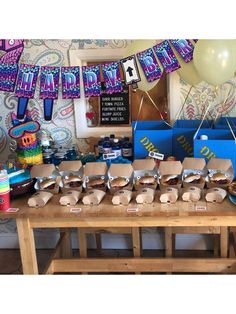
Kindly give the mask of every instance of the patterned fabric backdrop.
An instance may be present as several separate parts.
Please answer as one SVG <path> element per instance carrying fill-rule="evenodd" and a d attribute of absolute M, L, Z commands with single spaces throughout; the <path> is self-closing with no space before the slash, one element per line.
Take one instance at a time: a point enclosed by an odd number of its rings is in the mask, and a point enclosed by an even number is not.
<path fill-rule="evenodd" d="M 65 66 L 69 65 L 69 49 L 74 49 L 123 48 L 127 46 L 128 41 L 124 40 L 26 40 L 24 50 L 20 61 L 24 63 L 53 66 Z M 236 81 L 232 80 L 223 85 L 219 91 L 217 100 L 215 97 L 214 89 L 205 84 L 199 84 L 198 88 L 193 88 L 186 102 L 185 108 L 182 113 L 182 118 L 187 119 L 200 118 L 206 107 L 213 102 L 210 112 L 210 116 L 216 116 L 218 111 L 220 113 L 227 113 L 231 115 L 235 115 L 235 110 L 234 105 L 236 96 L 235 91 Z M 62 143 L 75 138 L 75 126 L 72 100 L 62 100 L 60 96 L 59 101 L 55 101 L 53 119 L 49 123 L 43 119 L 43 103 L 38 97 L 39 87 L 36 88 L 36 97 L 30 100 L 28 107 L 34 119 L 38 121 L 44 129 L 50 130 L 54 139 Z M 17 102 L 17 98 L 11 93 L 0 92 L 0 160 L 6 159 L 9 153 L 7 132 L 11 124 L 10 112 L 16 109 Z M 16 232 L 16 227 L 14 221 L 0 221 L 0 234 Z M 187 95 L 190 87 L 185 81 L 180 80 L 181 92 L 182 103 Z M 83 140 L 78 141 L 80 148 L 86 147 L 87 143 Z"/>

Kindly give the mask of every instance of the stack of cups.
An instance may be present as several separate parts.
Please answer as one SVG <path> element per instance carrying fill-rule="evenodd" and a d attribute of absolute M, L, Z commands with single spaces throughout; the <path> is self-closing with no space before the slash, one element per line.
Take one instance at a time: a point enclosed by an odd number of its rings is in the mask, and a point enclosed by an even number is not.
<path fill-rule="evenodd" d="M 9 181 L 8 177 L 7 172 L 6 170 L 0 170 L 0 211 L 6 211 L 10 206 L 10 188 Z"/>

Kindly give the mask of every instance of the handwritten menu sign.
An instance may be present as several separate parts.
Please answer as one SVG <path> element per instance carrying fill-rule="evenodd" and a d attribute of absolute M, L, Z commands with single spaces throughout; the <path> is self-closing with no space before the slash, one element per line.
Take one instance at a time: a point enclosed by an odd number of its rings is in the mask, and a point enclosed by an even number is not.
<path fill-rule="evenodd" d="M 126 124 L 129 125 L 130 123 L 130 99 L 129 86 L 123 85 L 123 91 L 121 92 L 110 94 L 103 92 L 101 96 L 100 97 L 100 125 L 122 125 Z"/>

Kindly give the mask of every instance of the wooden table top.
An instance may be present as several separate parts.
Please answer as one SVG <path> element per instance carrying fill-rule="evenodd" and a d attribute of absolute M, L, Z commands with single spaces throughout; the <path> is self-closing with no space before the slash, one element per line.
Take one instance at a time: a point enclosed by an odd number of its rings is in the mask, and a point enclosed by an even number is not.
<path fill-rule="evenodd" d="M 236 206 L 226 199 L 221 204 L 211 203 L 206 203 L 203 199 L 196 203 L 186 202 L 179 200 L 174 204 L 161 204 L 156 195 L 155 201 L 151 204 L 137 204 L 133 199 L 130 204 L 126 206 L 114 206 L 111 201 L 112 196 L 107 194 L 99 205 L 83 205 L 81 199 L 76 206 L 61 206 L 59 202 L 60 195 L 54 195 L 47 205 L 41 208 L 30 208 L 27 203 L 29 197 L 25 197 L 14 200 L 10 203 L 12 208 L 17 208 L 21 209 L 17 213 L 0 212 L 0 218 L 69 218 L 76 218 L 81 219 L 105 217 L 113 219 L 120 218 L 148 217 L 151 218 L 178 216 L 198 217 L 199 216 L 230 217 L 236 220 Z M 81 213 L 75 213 L 71 212 L 71 208 L 81 208 Z M 196 206 L 201 205 L 205 206 L 206 210 L 198 210 Z M 131 209 L 138 209 L 136 212 Z"/>

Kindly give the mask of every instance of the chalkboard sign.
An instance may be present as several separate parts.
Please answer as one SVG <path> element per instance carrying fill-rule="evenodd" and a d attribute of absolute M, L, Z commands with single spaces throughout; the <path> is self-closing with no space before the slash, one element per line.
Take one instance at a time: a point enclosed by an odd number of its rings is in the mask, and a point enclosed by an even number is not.
<path fill-rule="evenodd" d="M 118 93 L 108 94 L 104 92 L 102 94 L 100 97 L 100 125 L 129 125 L 131 120 L 130 117 L 130 88 L 124 84 L 123 85 L 123 91 Z M 103 85 L 102 84 L 102 89 L 105 89 Z"/>

